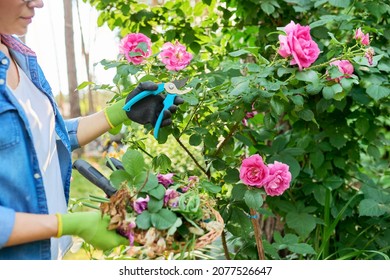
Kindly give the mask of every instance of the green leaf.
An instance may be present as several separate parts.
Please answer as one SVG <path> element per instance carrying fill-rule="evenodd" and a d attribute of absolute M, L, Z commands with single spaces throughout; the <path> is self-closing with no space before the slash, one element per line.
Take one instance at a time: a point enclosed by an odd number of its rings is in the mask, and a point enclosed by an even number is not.
<path fill-rule="evenodd" d="M 166 155 L 162 153 L 157 156 L 153 158 L 152 163 L 153 168 L 155 169 L 159 169 L 161 173 L 161 171 L 165 172 L 165 171 L 170 169 L 172 163 L 170 158 Z"/>
<path fill-rule="evenodd" d="M 323 163 L 325 158 L 323 153 L 319 150 L 316 151 L 310 154 L 310 159 L 315 169 L 319 168 Z"/>
<path fill-rule="evenodd" d="M 298 116 L 302 119 L 306 121 L 315 121 L 314 117 L 314 113 L 309 109 L 306 109 L 302 110 L 298 112 Z"/>
<path fill-rule="evenodd" d="M 351 0 L 329 0 L 329 4 L 336 7 L 345 8 L 349 7 L 350 3 Z"/>
<path fill-rule="evenodd" d="M 313 70 L 308 70 L 310 71 L 303 71 L 296 73 L 296 79 L 298 80 L 307 82 L 317 84 L 319 81 L 318 73 L 317 72 Z"/>
<path fill-rule="evenodd" d="M 261 67 L 257 64 L 253 63 L 249 63 L 248 65 L 247 63 L 247 70 L 251 73 L 259 73 L 261 72 L 263 68 Z"/>
<path fill-rule="evenodd" d="M 218 158 L 212 161 L 212 165 L 215 169 L 219 171 L 227 169 L 226 168 L 226 162 L 223 160 Z"/>
<path fill-rule="evenodd" d="M 368 199 L 372 199 L 380 203 L 390 203 L 390 194 L 380 188 L 376 187 L 369 187 L 368 185 L 364 185 L 361 189 L 364 194 L 364 197 Z"/>
<path fill-rule="evenodd" d="M 340 177 L 334 175 L 326 178 L 323 183 L 325 187 L 326 187 L 332 190 L 336 189 L 342 186 L 344 182 L 344 180 Z"/>
<path fill-rule="evenodd" d="M 205 190 L 208 192 L 213 193 L 219 193 L 221 190 L 222 189 L 221 186 L 216 185 L 208 181 L 202 181 L 200 184 L 203 188 Z"/>
<path fill-rule="evenodd" d="M 156 229 L 163 230 L 167 229 L 171 227 L 175 224 L 177 219 L 177 215 L 173 212 L 168 209 L 162 208 L 164 209 L 162 209 L 156 213 L 152 213 L 151 216 L 151 222 L 152 224 Z"/>
<path fill-rule="evenodd" d="M 271 130 L 275 128 L 276 123 L 274 119 L 270 113 L 266 113 L 264 117 L 264 124 L 265 128 L 266 128 Z"/>
<path fill-rule="evenodd" d="M 284 244 L 284 240 L 280 233 L 281 232 L 275 231 L 274 230 L 273 239 L 274 239 L 276 243 L 280 244 Z"/>
<path fill-rule="evenodd" d="M 385 86 L 377 85 L 374 84 L 367 88 L 366 93 L 371 97 L 376 101 L 377 101 L 390 95 L 390 88 Z"/>
<path fill-rule="evenodd" d="M 316 254 L 316 253 L 312 246 L 308 244 L 302 243 L 298 243 L 296 244 L 288 245 L 287 248 L 292 252 L 298 254 L 303 254 L 301 255 L 310 254 Z"/>
<path fill-rule="evenodd" d="M 384 204 L 381 204 L 376 201 L 372 199 L 364 199 L 360 202 L 359 207 L 359 215 L 361 216 L 378 217 L 383 215 L 387 212 L 390 212 L 390 208 L 385 206 Z"/>
<path fill-rule="evenodd" d="M 334 134 L 336 135 L 331 136 L 329 140 L 332 146 L 338 149 L 342 148 L 347 143 L 347 139 L 342 135 L 338 134 Z"/>
<path fill-rule="evenodd" d="M 166 191 L 165 187 L 160 184 L 155 188 L 154 188 L 148 192 L 149 196 L 153 197 L 157 199 L 163 199 Z"/>
<path fill-rule="evenodd" d="M 250 218 L 243 212 L 241 208 L 235 207 L 231 207 L 231 211 L 229 220 L 227 221 L 226 226 L 227 230 L 234 236 L 242 238 L 249 238 L 250 235 L 252 239 L 253 237 L 253 229 L 252 224 Z"/>
<path fill-rule="evenodd" d="M 158 180 L 156 176 L 150 172 L 146 172 L 144 171 L 136 176 L 134 179 L 134 184 L 136 188 L 142 192 L 148 193 L 151 190 L 159 186 Z"/>
<path fill-rule="evenodd" d="M 244 49 L 242 49 L 229 53 L 229 55 L 233 57 L 237 57 L 247 54 L 251 53 L 250 52 Z"/>
<path fill-rule="evenodd" d="M 288 97 L 292 100 L 295 105 L 299 106 L 303 106 L 304 102 L 304 100 L 302 96 L 300 95 L 296 95 Z"/>
<path fill-rule="evenodd" d="M 379 159 L 381 156 L 380 150 L 379 150 L 377 146 L 371 145 L 369 145 L 367 149 L 368 154 L 375 159 Z"/>
<path fill-rule="evenodd" d="M 287 135 L 281 134 L 274 139 L 272 143 L 272 150 L 275 154 L 280 152 L 281 151 L 285 148 L 289 141 L 289 139 L 285 136 Z"/>
<path fill-rule="evenodd" d="M 192 42 L 189 46 L 190 49 L 196 54 L 198 54 L 199 53 L 201 49 L 201 45 L 198 43 L 194 41 L 195 42 Z"/>
<path fill-rule="evenodd" d="M 77 90 L 79 90 L 83 89 L 88 86 L 91 85 L 96 84 L 93 82 L 84 81 L 86 82 L 82 82 L 77 88 Z"/>
<path fill-rule="evenodd" d="M 331 79 L 339 78 L 340 77 L 344 75 L 344 73 L 340 71 L 338 67 L 334 65 L 333 64 L 330 68 L 329 66 L 328 73 Z"/>
<path fill-rule="evenodd" d="M 249 86 L 250 82 L 247 80 L 244 81 L 236 85 L 232 91 L 231 90 L 230 95 L 235 96 L 239 95 L 248 91 L 249 90 Z"/>
<path fill-rule="evenodd" d="M 163 208 L 164 203 L 163 199 L 157 199 L 151 196 L 150 196 L 149 200 L 147 206 L 148 204 L 148 211 L 151 213 L 156 213 Z"/>
<path fill-rule="evenodd" d="M 390 73 L 390 63 L 387 61 L 381 60 L 383 61 L 379 62 L 378 67 L 378 69 L 385 72 Z"/>
<path fill-rule="evenodd" d="M 359 83 L 356 79 L 352 78 L 343 78 L 340 82 L 343 89 L 347 91 L 348 91 L 352 88 L 353 84 L 359 84 Z"/>
<path fill-rule="evenodd" d="M 316 29 L 314 28 L 320 27 L 325 25 L 331 21 L 331 20 L 327 18 L 325 19 L 321 19 L 317 21 L 315 21 L 311 23 L 310 23 L 309 27 L 310 25 L 311 29 Z"/>
<path fill-rule="evenodd" d="M 324 87 L 323 90 L 323 95 L 325 99 L 330 99 L 335 98 L 335 96 L 343 91 L 343 89 L 341 85 L 337 83 L 329 87 L 329 86 Z"/>
<path fill-rule="evenodd" d="M 314 217 L 312 215 L 305 213 L 289 212 L 286 217 L 286 221 L 288 226 L 296 231 L 301 237 L 305 238 L 315 229 L 316 225 L 316 221 Z"/>
<path fill-rule="evenodd" d="M 137 52 L 131 51 L 128 53 L 130 57 L 133 57 L 142 56 L 142 53 L 141 52 Z"/>
<path fill-rule="evenodd" d="M 316 186 L 313 191 L 313 194 L 316 201 L 323 206 L 325 206 L 326 200 L 326 189 L 324 187 Z M 331 200 L 332 202 L 332 198 L 331 196 Z"/>
<path fill-rule="evenodd" d="M 137 228 L 144 230 L 146 230 L 150 228 L 152 224 L 151 223 L 151 214 L 146 210 L 144 211 L 136 217 L 136 221 Z"/>
<path fill-rule="evenodd" d="M 333 160 L 334 165 L 339 168 L 342 169 L 344 169 L 346 164 L 346 162 L 344 158 L 345 157 L 335 157 Z"/>
<path fill-rule="evenodd" d="M 286 74 L 291 74 L 296 72 L 296 69 L 294 68 L 278 68 L 277 73 L 278 77 L 280 77 Z"/>
<path fill-rule="evenodd" d="M 369 124 L 369 120 L 367 118 L 361 117 L 356 120 L 356 127 L 359 131 L 360 133 L 364 135 L 368 131 L 370 126 Z"/>
<path fill-rule="evenodd" d="M 141 49 L 142 51 L 146 53 L 148 50 L 148 44 L 145 42 L 140 42 L 139 44 L 138 42 L 137 48 Z"/>
<path fill-rule="evenodd" d="M 270 102 L 271 107 L 273 111 L 274 112 L 275 112 L 277 116 L 279 116 L 283 114 L 284 110 L 284 105 L 282 101 L 277 98 L 273 97 Z"/>
<path fill-rule="evenodd" d="M 275 7 L 269 3 L 265 2 L 264 2 L 262 3 L 261 4 L 261 8 L 267 15 L 271 15 L 275 10 Z"/>
<path fill-rule="evenodd" d="M 299 239 L 299 237 L 297 235 L 289 233 L 287 233 L 279 243 L 284 243 L 282 244 L 290 245 L 298 243 Z"/>
<path fill-rule="evenodd" d="M 115 170 L 117 171 L 113 171 L 110 176 L 110 181 L 112 184 L 116 189 L 120 189 L 126 182 L 132 182 L 132 178 L 126 171 L 122 170 Z"/>
<path fill-rule="evenodd" d="M 122 162 L 125 170 L 129 173 L 130 176 L 134 177 L 141 173 L 144 169 L 145 168 L 145 164 L 144 159 L 141 153 L 138 151 L 128 149 L 125 153 L 122 158 Z"/>
<path fill-rule="evenodd" d="M 189 144 L 192 146 L 198 146 L 202 143 L 202 139 L 201 135 L 197 134 L 192 134 L 189 139 Z"/>
<path fill-rule="evenodd" d="M 238 201 L 240 201 L 244 199 L 245 194 L 248 189 L 246 185 L 242 184 L 237 184 L 233 186 L 231 195 L 232 195 L 233 200 Z"/>
<path fill-rule="evenodd" d="M 240 180 L 239 175 L 239 171 L 235 168 L 227 168 L 226 171 L 226 175 L 224 177 L 224 181 L 227 183 L 235 183 L 239 181 Z"/>
<path fill-rule="evenodd" d="M 262 195 L 263 191 L 259 189 L 249 189 L 245 192 L 244 199 L 244 200 L 246 204 L 248 207 L 256 210 L 260 208 L 263 204 L 263 199 Z"/>

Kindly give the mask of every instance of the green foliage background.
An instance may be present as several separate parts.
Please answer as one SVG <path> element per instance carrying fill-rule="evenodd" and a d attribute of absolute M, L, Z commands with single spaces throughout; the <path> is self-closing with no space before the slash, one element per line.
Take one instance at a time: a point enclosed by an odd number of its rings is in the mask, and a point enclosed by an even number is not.
<path fill-rule="evenodd" d="M 135 125 L 129 131 L 128 144 L 149 154 L 155 167 L 163 171 L 184 171 L 205 177 L 210 184 L 220 187 L 221 191 L 213 195 L 224 218 L 230 251 L 226 253 L 226 258 L 258 259 L 251 221 L 248 217 L 249 209 L 258 194 L 248 193 L 248 188 L 240 183 L 238 170 L 243 157 L 259 152 L 269 164 L 275 160 L 288 164 L 293 177 L 292 187 L 281 197 L 266 197 L 264 206 L 259 200 L 258 210 L 266 223 L 277 225 L 263 237 L 267 259 L 388 259 L 390 252 L 390 176 L 389 165 L 390 123 L 389 119 L 390 71 L 390 4 L 384 0 L 361 1 L 343 0 L 290 0 L 240 1 L 234 0 L 172 1 L 153 7 L 131 0 L 86 0 L 100 11 L 99 24 L 106 24 L 122 36 L 132 32 L 141 32 L 151 38 L 156 51 L 164 42 L 178 40 L 189 47 L 196 57 L 184 74 L 192 77 L 189 84 L 194 90 L 183 97 L 186 101 L 175 115 L 174 127 L 161 129 L 160 146 L 169 145 L 170 149 L 160 150 L 149 140 L 138 136 Z M 321 49 L 320 57 L 312 67 L 301 72 L 276 55 L 278 36 L 291 20 L 311 27 L 311 35 Z M 117 97 L 130 91 L 141 80 L 134 80 L 139 70 L 130 65 L 103 61 L 106 68 L 115 67 L 119 70 L 113 81 L 118 87 Z M 326 78 L 326 70 L 333 71 L 328 64 L 331 59 L 337 57 L 350 60 L 354 66 L 356 76 L 339 84 L 331 84 Z M 359 27 L 370 34 L 371 46 L 375 51 L 374 65 L 370 67 L 362 56 L 350 52 L 355 43 L 354 32 Z M 153 68 L 143 79 L 160 81 L 167 76 Z M 259 113 L 245 127 L 241 120 L 254 109 Z M 187 159 L 184 163 L 176 164 L 175 160 Z"/>

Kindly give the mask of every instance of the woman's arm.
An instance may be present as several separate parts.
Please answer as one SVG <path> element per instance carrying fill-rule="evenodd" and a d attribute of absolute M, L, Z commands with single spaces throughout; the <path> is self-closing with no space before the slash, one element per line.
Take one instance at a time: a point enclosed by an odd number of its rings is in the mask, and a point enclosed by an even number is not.
<path fill-rule="evenodd" d="M 104 133 L 111 129 L 111 127 L 108 122 L 105 115 L 104 111 L 100 111 L 91 115 L 80 118 L 80 119 L 77 131 L 77 135 L 78 141 L 80 146 L 84 146 Z"/>
<path fill-rule="evenodd" d="M 57 236 L 58 228 L 58 221 L 56 215 L 39 214 L 19 213 L 17 212 L 15 215 L 15 221 L 13 229 L 11 234 L 5 246 L 12 246 L 35 241 L 47 239 Z"/>

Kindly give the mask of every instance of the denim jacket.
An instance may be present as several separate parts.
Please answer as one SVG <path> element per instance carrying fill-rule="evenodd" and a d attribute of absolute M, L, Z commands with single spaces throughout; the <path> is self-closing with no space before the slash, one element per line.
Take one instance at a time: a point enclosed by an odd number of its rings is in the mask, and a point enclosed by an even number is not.
<path fill-rule="evenodd" d="M 0 50 L 0 259 L 50 259 L 50 240 L 38 241 L 10 247 L 4 247 L 11 234 L 15 220 L 15 212 L 23 212 L 41 214 L 47 214 L 48 210 L 42 177 L 40 171 L 36 152 L 32 140 L 32 136 L 27 118 L 21 106 L 6 85 L 6 74 L 9 64 L 9 60 Z M 53 96 L 51 89 L 39 65 L 35 54 L 15 37 L 6 35 L 0 35 L 2 42 L 8 46 L 11 54 L 20 67 L 40 90 L 47 95 L 53 107 L 55 118 L 55 130 L 57 134 L 57 147 L 65 196 L 68 203 L 71 172 L 71 151 L 79 147 L 76 135 L 79 119 L 63 120 Z"/>

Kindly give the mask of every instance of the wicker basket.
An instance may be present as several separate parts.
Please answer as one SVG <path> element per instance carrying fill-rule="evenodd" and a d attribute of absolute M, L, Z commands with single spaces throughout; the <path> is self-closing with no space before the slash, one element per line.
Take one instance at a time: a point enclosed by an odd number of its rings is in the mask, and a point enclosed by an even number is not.
<path fill-rule="evenodd" d="M 221 225 L 216 229 L 211 229 L 205 234 L 196 239 L 195 243 L 193 247 L 186 248 L 187 244 L 184 242 L 171 241 L 167 241 L 165 250 L 158 255 L 166 254 L 171 252 L 176 253 L 186 250 L 200 249 L 213 242 L 220 236 L 223 230 L 224 226 L 224 222 L 219 212 L 212 208 L 209 208 L 211 214 L 214 215 L 215 221 Z M 141 245 L 145 245 L 145 237 L 144 239 L 145 232 L 137 232 L 134 237 L 135 237 L 134 241 Z M 158 247 L 156 242 L 151 245 L 151 247 Z"/>

